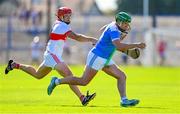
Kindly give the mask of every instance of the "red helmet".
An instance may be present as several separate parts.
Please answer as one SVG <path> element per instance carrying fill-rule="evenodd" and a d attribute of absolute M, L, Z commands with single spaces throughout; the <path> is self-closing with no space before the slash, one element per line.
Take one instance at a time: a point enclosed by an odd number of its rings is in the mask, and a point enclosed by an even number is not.
<path fill-rule="evenodd" d="M 70 8 L 66 7 L 61 7 L 57 10 L 56 15 L 57 17 L 64 16 L 64 14 L 71 14 L 72 12 L 72 10 Z"/>

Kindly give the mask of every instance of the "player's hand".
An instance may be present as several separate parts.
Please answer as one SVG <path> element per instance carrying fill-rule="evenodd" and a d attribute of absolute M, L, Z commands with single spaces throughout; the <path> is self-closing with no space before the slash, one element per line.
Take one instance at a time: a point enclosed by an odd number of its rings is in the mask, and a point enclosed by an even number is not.
<path fill-rule="evenodd" d="M 137 46 L 138 48 L 143 49 L 147 46 L 146 45 L 145 43 L 139 43 Z"/>

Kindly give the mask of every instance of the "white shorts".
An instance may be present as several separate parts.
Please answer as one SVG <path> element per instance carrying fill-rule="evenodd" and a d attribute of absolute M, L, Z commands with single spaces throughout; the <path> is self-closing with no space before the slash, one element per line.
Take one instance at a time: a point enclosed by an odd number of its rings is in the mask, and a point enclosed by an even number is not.
<path fill-rule="evenodd" d="M 43 65 L 48 66 L 46 67 L 51 67 L 53 70 L 55 66 L 56 65 L 61 62 L 64 62 L 64 60 L 63 60 L 61 55 L 57 55 L 49 52 L 45 52 L 44 55 Z"/>
<path fill-rule="evenodd" d="M 86 64 L 88 66 L 96 70 L 101 70 L 104 66 L 105 68 L 105 64 L 107 60 L 107 59 L 100 57 L 96 55 L 92 52 L 90 51 L 87 57 Z M 115 64 L 113 60 L 111 59 L 107 65 L 106 66 L 112 65 Z"/>

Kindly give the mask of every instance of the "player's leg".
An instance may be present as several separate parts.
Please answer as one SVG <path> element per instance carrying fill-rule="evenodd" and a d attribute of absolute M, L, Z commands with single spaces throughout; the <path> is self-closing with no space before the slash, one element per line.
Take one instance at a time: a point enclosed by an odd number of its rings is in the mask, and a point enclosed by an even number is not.
<path fill-rule="evenodd" d="M 77 85 L 86 86 L 94 77 L 98 71 L 91 68 L 87 66 L 86 66 L 85 70 L 82 76 L 83 77 L 68 77 L 60 79 L 60 84 L 66 84 Z"/>
<path fill-rule="evenodd" d="M 72 77 L 73 75 L 72 73 L 66 64 L 64 63 L 62 57 L 61 59 L 61 55 L 57 55 L 52 53 L 47 53 L 49 54 L 45 54 L 45 58 L 46 58 L 50 61 L 45 61 L 45 63 L 47 66 L 51 66 L 53 69 L 57 70 L 59 74 L 60 74 L 64 77 Z M 87 96 L 82 95 L 82 94 L 78 88 L 78 87 L 74 85 L 70 85 L 70 87 L 75 94 L 79 97 L 82 102 L 83 105 L 87 105 L 88 102 L 94 97 L 95 97 L 95 93 L 91 95 L 85 95 Z M 59 79 L 58 79 L 55 77 L 53 77 L 51 81 L 53 83 L 49 84 L 51 85 L 50 88 L 51 86 L 50 91 L 48 88 L 48 93 L 49 95 L 53 92 L 52 91 L 56 86 L 56 84 L 59 84 Z"/>
<path fill-rule="evenodd" d="M 111 76 L 112 76 L 117 79 L 117 85 L 119 92 L 121 98 L 126 97 L 126 75 L 123 73 L 125 72 L 123 72 L 117 68 L 117 66 L 113 64 L 114 65 L 107 66 L 102 69 L 103 71 Z"/>
<path fill-rule="evenodd" d="M 125 106 L 123 107 L 130 106 L 134 106 L 139 103 L 139 100 L 134 99 L 130 100 L 127 99 L 126 92 L 126 77 L 125 73 L 118 68 L 115 64 L 111 65 L 110 65 L 103 68 L 103 71 L 111 76 L 112 76 L 117 79 L 117 85 L 118 89 L 121 99 L 121 106 Z"/>
<path fill-rule="evenodd" d="M 86 67 L 84 72 L 82 76 L 83 77 L 75 77 L 71 76 L 61 79 L 59 79 L 59 84 L 67 84 L 76 85 L 80 85 L 84 86 L 88 84 L 93 78 L 95 76 L 99 69 L 103 68 L 103 64 L 104 66 L 103 62 L 101 65 L 98 63 L 101 63 L 102 59 L 93 53 L 91 51 L 88 55 L 86 63 Z M 60 70 L 62 70 L 61 68 Z"/>
<path fill-rule="evenodd" d="M 83 105 L 86 106 L 89 102 L 90 101 L 96 96 L 96 93 L 94 93 L 90 95 L 89 95 L 88 91 L 87 94 L 84 98 L 83 96 L 80 92 L 77 86 L 74 85 L 86 85 L 90 82 L 97 72 L 96 70 L 96 73 L 92 71 L 90 71 L 94 69 L 92 69 L 90 70 L 89 68 L 87 68 L 88 70 L 86 70 L 81 78 L 75 77 L 73 77 L 71 72 L 67 70 L 70 70 L 66 68 L 63 65 L 62 65 L 58 67 L 61 74 L 61 75 L 65 75 L 66 73 L 62 71 L 67 71 L 72 75 L 64 76 L 66 78 L 58 79 L 57 77 L 53 77 L 49 86 L 48 87 L 48 91 L 47 89 L 48 95 L 50 95 L 55 87 L 60 84 L 71 84 L 70 86 L 73 91 L 73 93 L 74 91 L 79 98 L 80 96 L 80 99 Z M 63 68 L 61 67 L 63 66 Z M 95 74 L 92 74 L 93 73 Z"/>
<path fill-rule="evenodd" d="M 91 99 L 88 98 L 93 97 L 94 98 L 95 97 L 95 93 L 91 94 L 93 95 L 88 95 L 88 92 L 86 96 L 81 93 L 79 89 L 76 85 L 69 85 L 71 89 L 78 97 L 82 103 L 83 105 L 87 105 L 87 104 Z M 59 63 L 55 66 L 55 68 L 58 72 L 58 73 L 64 77 L 72 77 L 73 76 L 72 72 L 71 72 L 69 67 L 63 62 Z"/>
<path fill-rule="evenodd" d="M 83 76 L 79 78 L 80 77 L 73 77 L 72 75 L 64 78 L 62 79 L 58 79 L 57 77 L 53 77 L 49 85 L 47 90 L 48 94 L 49 95 L 50 95 L 56 86 L 56 85 L 63 84 L 77 85 L 81 85 L 85 86 L 86 85 L 91 81 L 98 71 L 98 68 L 100 69 L 100 67 L 98 67 L 97 69 L 96 65 L 100 62 L 98 61 L 97 60 L 95 64 L 94 60 L 95 61 L 97 57 L 94 54 L 90 53 L 89 55 L 88 53 L 87 63 Z M 90 95 L 92 96 L 86 95 L 89 96 L 87 100 L 90 100 L 94 98 L 95 94 Z M 94 69 L 92 65 L 94 65 L 95 69 Z M 64 70 L 64 69 L 61 68 L 61 70 L 65 71 Z M 59 66 L 58 68 L 60 68 Z M 102 69 L 102 66 L 101 67 Z"/>
<path fill-rule="evenodd" d="M 45 66 L 42 62 L 42 65 L 41 63 L 37 70 L 33 67 L 30 65 L 26 65 L 22 64 L 20 65 L 20 69 L 25 72 L 38 79 L 40 79 L 47 75 L 50 71 L 51 73 L 52 68 Z"/>
<path fill-rule="evenodd" d="M 95 70 L 89 67 L 86 67 L 85 71 L 82 77 L 78 77 L 68 76 L 64 78 L 58 79 L 57 77 L 53 77 L 51 81 L 49 86 L 48 87 L 48 95 L 50 95 L 55 87 L 58 85 L 64 84 L 77 85 L 86 86 L 93 78 L 96 74 L 97 72 L 97 70 Z"/>
<path fill-rule="evenodd" d="M 12 60 L 10 60 L 7 67 L 6 66 L 5 72 L 6 74 L 10 71 L 14 69 L 19 69 L 25 72 L 38 79 L 40 79 L 47 75 L 52 69 L 49 67 L 43 65 L 43 63 L 41 64 L 37 70 L 32 66 L 30 65 L 20 64 L 16 62 L 15 62 Z"/>
<path fill-rule="evenodd" d="M 62 62 L 58 63 L 55 67 L 55 69 L 61 76 L 66 77 L 72 77 L 73 75 L 69 68 L 68 67 L 64 62 Z M 81 100 L 83 95 L 82 94 L 77 86 L 71 85 L 69 85 L 72 91 L 77 95 L 80 100 Z"/>

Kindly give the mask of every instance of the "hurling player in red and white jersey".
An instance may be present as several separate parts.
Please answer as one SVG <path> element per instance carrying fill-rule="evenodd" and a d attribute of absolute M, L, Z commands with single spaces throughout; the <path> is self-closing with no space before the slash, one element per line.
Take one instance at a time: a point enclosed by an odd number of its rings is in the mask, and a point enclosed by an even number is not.
<path fill-rule="evenodd" d="M 60 7 L 57 11 L 56 13 L 57 19 L 54 24 L 52 28 L 52 30 L 49 36 L 49 40 L 47 45 L 46 50 L 44 53 L 44 59 L 42 63 L 40 65 L 38 69 L 36 69 L 33 67 L 32 66 L 19 63 L 12 61 L 14 60 L 9 60 L 8 64 L 5 70 L 5 74 L 8 74 L 8 72 L 14 69 L 19 69 L 29 74 L 37 79 L 41 79 L 51 72 L 52 69 L 55 69 L 58 73 L 64 77 L 70 76 L 74 76 L 73 75 L 71 71 L 65 62 L 63 61 L 62 56 L 64 45 L 65 42 L 67 38 L 68 37 L 77 41 L 82 42 L 90 42 L 94 45 L 97 41 L 97 39 L 93 37 L 86 36 L 81 34 L 74 33 L 71 29 L 69 23 L 70 25 L 71 19 L 72 11 L 70 8 L 66 7 Z M 73 85 L 69 85 L 71 89 L 78 97 L 83 105 L 87 105 L 88 102 L 93 99 L 96 95 L 96 93 L 89 95 L 88 92 L 86 96 L 81 93 L 77 86 Z"/>

